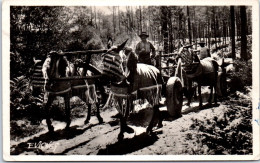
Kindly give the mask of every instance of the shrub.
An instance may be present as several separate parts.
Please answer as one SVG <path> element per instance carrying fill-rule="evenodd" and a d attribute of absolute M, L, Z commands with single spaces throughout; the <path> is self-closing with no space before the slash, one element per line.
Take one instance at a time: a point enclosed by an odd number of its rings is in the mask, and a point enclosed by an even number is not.
<path fill-rule="evenodd" d="M 231 72 L 229 75 L 231 76 L 229 76 L 231 80 L 230 87 L 230 92 L 234 92 L 238 90 L 242 91 L 245 87 L 246 86 L 251 86 L 252 84 L 252 62 L 250 61 L 246 61 L 248 62 L 241 60 L 234 60 L 235 68 L 236 69 L 235 72 Z"/>
<path fill-rule="evenodd" d="M 20 77 L 15 78 L 12 80 L 10 80 L 10 116 L 11 120 L 15 120 L 19 119 L 26 118 L 36 123 L 41 121 L 43 118 L 42 101 L 43 97 L 42 94 L 39 96 L 34 96 L 32 95 L 32 91 L 30 88 L 30 80 L 24 76 L 20 76 Z"/>
<path fill-rule="evenodd" d="M 91 39 L 90 39 L 84 47 L 84 49 L 88 50 L 92 50 L 103 49 L 104 47 L 104 46 L 101 40 L 98 36 L 95 36 Z"/>
<path fill-rule="evenodd" d="M 252 105 L 251 100 L 244 99 L 238 96 L 239 100 L 234 99 L 234 97 L 230 97 L 229 101 L 227 101 L 227 108 L 219 115 L 215 115 L 213 118 L 205 120 L 206 119 L 192 119 L 193 123 L 190 127 L 190 130 L 194 130 L 199 133 L 192 138 L 196 140 L 198 146 L 207 146 L 204 148 L 210 150 L 204 154 L 252 154 L 252 147 L 253 141 L 252 136 L 252 121 L 251 123 L 252 115 L 252 108 L 251 110 Z M 196 151 L 196 153 L 189 152 L 189 154 L 200 154 L 204 151 L 202 147 L 201 150 Z M 229 102 L 232 101 L 232 103 Z"/>

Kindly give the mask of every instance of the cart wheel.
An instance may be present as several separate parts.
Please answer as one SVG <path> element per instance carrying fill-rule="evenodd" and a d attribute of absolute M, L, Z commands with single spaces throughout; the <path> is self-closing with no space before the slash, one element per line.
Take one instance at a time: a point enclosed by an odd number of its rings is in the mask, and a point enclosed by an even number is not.
<path fill-rule="evenodd" d="M 183 94 L 182 85 L 180 79 L 177 77 L 172 77 L 167 81 L 166 90 L 166 102 L 168 113 L 175 118 L 181 117 L 181 113 L 183 102 Z"/>
<path fill-rule="evenodd" d="M 222 72 L 220 72 L 218 73 L 218 77 L 217 92 L 218 96 L 225 96 L 227 93 L 227 85 L 226 78 L 226 74 Z"/>

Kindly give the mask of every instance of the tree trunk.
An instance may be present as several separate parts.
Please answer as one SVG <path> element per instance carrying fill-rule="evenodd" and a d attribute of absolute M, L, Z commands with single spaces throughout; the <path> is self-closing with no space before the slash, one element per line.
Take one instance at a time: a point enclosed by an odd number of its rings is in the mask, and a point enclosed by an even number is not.
<path fill-rule="evenodd" d="M 237 40 L 241 35 L 241 30 L 240 32 L 241 27 L 240 16 L 240 12 L 237 10 L 235 13 L 235 19 L 237 31 L 236 37 L 237 35 Z M 239 9 L 238 7 L 237 9 Z"/>
<path fill-rule="evenodd" d="M 226 26 L 224 18 L 222 21 L 223 27 L 223 36 L 222 34 L 224 44 L 226 44 Z"/>
<path fill-rule="evenodd" d="M 163 36 L 164 48 L 164 52 L 167 53 L 169 52 L 168 36 L 167 21 L 167 8 L 166 6 L 162 6 L 161 8 L 160 6 L 161 20 L 161 32 Z"/>
<path fill-rule="evenodd" d="M 247 22 L 246 7 L 244 6 L 240 6 L 240 10 L 241 22 L 241 59 L 243 59 L 247 61 L 248 60 L 247 51 L 247 36 L 246 38 L 247 32 Z"/>
<path fill-rule="evenodd" d="M 214 34 L 214 38 L 216 47 L 218 47 L 217 40 L 217 32 L 216 19 L 215 7 L 212 8 L 213 16 L 213 22 Z"/>
<path fill-rule="evenodd" d="M 95 23 L 95 27 L 97 30 L 97 24 L 96 11 L 96 7 L 94 5 L 94 11 Z"/>
<path fill-rule="evenodd" d="M 140 30 L 142 33 L 142 10 L 141 6 L 139 6 L 140 12 Z"/>
<path fill-rule="evenodd" d="M 189 8 L 187 5 L 187 10 L 188 24 L 188 32 L 189 40 L 190 44 L 192 44 L 192 40 L 191 31 L 191 26 L 190 17 Z"/>
<path fill-rule="evenodd" d="M 133 7 L 131 5 L 131 13 L 132 27 L 132 31 L 136 30 L 135 29 L 135 22 L 134 18 Z"/>
<path fill-rule="evenodd" d="M 121 32 L 120 25 L 120 14 L 119 5 L 118 8 L 118 24 L 119 34 Z"/>
<path fill-rule="evenodd" d="M 211 43 L 210 38 L 211 40 L 210 35 L 210 24 L 211 26 L 210 20 L 210 16 L 208 15 L 209 11 L 208 13 L 208 6 L 207 8 L 207 16 L 208 14 L 207 19 L 207 39 L 208 37 L 207 41 L 208 39 L 207 44 L 209 49 L 210 49 L 210 45 Z"/>
<path fill-rule="evenodd" d="M 170 9 L 168 11 L 168 16 L 167 17 L 169 21 L 168 20 L 169 32 L 169 52 L 172 53 L 174 49 L 173 48 L 173 29 L 171 17 L 172 15 Z"/>
<path fill-rule="evenodd" d="M 116 29 L 115 18 L 115 7 L 114 6 L 112 7 L 113 11 L 113 23 L 114 35 L 116 33 Z"/>
<path fill-rule="evenodd" d="M 232 43 L 231 42 L 232 50 L 232 58 L 234 59 L 236 58 L 235 49 L 235 15 L 234 6 L 231 6 L 230 9 L 230 18 L 231 26 L 231 30 L 230 34 L 231 34 L 230 36 Z"/>
<path fill-rule="evenodd" d="M 90 24 L 93 25 L 93 21 L 92 20 L 93 18 L 92 7 L 90 7 L 91 13 L 90 20 Z"/>

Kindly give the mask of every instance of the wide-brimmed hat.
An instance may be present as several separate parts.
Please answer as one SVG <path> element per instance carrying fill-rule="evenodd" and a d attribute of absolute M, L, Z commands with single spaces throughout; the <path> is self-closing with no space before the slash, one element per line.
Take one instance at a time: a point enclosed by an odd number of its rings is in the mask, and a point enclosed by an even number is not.
<path fill-rule="evenodd" d="M 138 36 L 140 37 L 144 36 L 149 37 L 149 35 L 145 32 L 140 32 L 142 33 Z"/>

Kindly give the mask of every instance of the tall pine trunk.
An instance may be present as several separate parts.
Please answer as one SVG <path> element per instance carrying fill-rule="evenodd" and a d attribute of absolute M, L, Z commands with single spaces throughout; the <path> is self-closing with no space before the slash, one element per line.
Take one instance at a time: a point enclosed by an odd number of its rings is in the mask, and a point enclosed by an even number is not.
<path fill-rule="evenodd" d="M 139 7 L 140 11 L 140 31 L 142 32 L 143 31 L 142 26 L 142 10 L 141 6 Z"/>
<path fill-rule="evenodd" d="M 166 6 L 162 6 L 160 7 L 161 21 L 161 32 L 163 36 L 164 48 L 164 52 L 167 53 L 169 52 L 168 36 L 167 21 L 167 8 Z"/>
<path fill-rule="evenodd" d="M 246 7 L 244 6 L 240 6 L 240 10 L 241 24 L 241 33 L 240 31 L 241 35 L 241 59 L 243 59 L 247 61 L 248 60 L 247 51 L 247 39 L 246 34 L 247 36 L 247 22 Z"/>
<path fill-rule="evenodd" d="M 230 35 L 231 39 L 232 43 L 231 41 L 232 51 L 232 58 L 234 59 L 236 58 L 235 47 L 235 19 L 234 6 L 231 6 L 230 9 L 230 15 L 231 29 Z"/>
<path fill-rule="evenodd" d="M 187 5 L 187 10 L 188 24 L 188 32 L 189 40 L 190 44 L 192 44 L 192 40 L 191 31 L 191 26 L 190 17 L 189 8 Z"/>
<path fill-rule="evenodd" d="M 119 5 L 118 8 L 118 24 L 119 34 L 121 32 L 120 25 L 120 14 Z"/>

